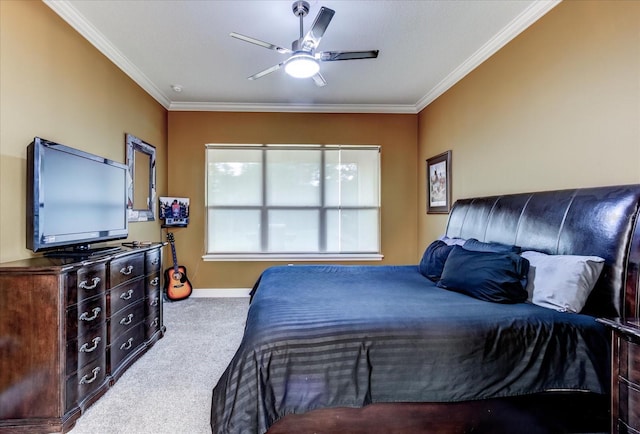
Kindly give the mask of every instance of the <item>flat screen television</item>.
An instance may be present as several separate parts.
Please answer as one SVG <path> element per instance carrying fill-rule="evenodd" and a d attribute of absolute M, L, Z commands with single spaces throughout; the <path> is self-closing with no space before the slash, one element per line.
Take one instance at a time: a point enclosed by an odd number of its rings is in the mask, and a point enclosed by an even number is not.
<path fill-rule="evenodd" d="M 122 239 L 128 237 L 128 228 L 126 191 L 127 165 L 37 137 L 27 146 L 27 247 L 35 252 L 42 251 L 51 256 L 88 256 L 117 250 L 118 247 L 92 246 L 93 243 Z"/>

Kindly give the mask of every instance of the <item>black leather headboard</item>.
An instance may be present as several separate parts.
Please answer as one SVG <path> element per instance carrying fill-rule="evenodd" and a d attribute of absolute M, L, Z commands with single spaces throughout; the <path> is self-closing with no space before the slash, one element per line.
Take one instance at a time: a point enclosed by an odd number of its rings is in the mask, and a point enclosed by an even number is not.
<path fill-rule="evenodd" d="M 582 313 L 598 316 L 619 317 L 638 317 L 639 290 L 638 263 L 640 259 L 640 226 L 637 222 L 640 209 L 640 185 L 617 186 L 525 193 L 457 200 L 449 217 L 446 233 L 448 237 L 473 238 L 486 242 L 490 241 L 518 245 L 524 250 L 534 250 L 550 254 L 596 255 L 605 259 L 605 267 Z"/>

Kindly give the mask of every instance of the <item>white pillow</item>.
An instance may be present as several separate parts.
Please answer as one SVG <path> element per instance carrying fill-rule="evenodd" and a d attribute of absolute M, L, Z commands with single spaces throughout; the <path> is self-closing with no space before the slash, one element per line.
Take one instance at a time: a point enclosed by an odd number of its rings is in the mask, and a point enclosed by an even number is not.
<path fill-rule="evenodd" d="M 604 264 L 604 259 L 596 256 L 560 255 L 550 255 L 533 251 L 526 251 L 521 253 L 522 257 L 526 258 L 530 263 L 527 286 L 528 300 L 534 304 L 564 312 L 580 312 L 600 275 Z"/>
<path fill-rule="evenodd" d="M 444 235 L 439 238 L 439 239 L 444 242 L 448 245 L 458 245 L 462 246 L 466 241 L 466 239 L 458 238 L 450 238 L 445 235 Z"/>

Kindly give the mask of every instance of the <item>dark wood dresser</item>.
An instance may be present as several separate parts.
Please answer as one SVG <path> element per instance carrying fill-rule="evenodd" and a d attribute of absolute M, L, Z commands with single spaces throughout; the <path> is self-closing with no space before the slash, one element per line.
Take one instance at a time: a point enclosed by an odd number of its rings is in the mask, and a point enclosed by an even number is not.
<path fill-rule="evenodd" d="M 114 254 L 87 259 L 35 258 L 0 264 L 0 432 L 25 432 L 34 433 L 65 432 L 72 428 L 81 413 L 107 391 L 125 371 L 152 345 L 164 335 L 161 274 L 163 244 L 159 243 L 141 248 L 125 249 Z"/>
<path fill-rule="evenodd" d="M 640 321 L 626 321 L 606 319 L 597 319 L 612 329 L 612 398 L 611 413 L 612 421 L 611 432 L 623 434 L 640 434 Z"/>

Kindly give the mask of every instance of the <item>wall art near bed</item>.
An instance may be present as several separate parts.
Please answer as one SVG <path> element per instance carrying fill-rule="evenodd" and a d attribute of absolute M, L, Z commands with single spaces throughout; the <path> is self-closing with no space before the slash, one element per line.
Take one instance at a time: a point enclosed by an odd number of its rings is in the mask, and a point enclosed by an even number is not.
<path fill-rule="evenodd" d="M 427 186 L 427 214 L 449 214 L 451 207 L 451 149 L 443 153 L 426 160 Z"/>

